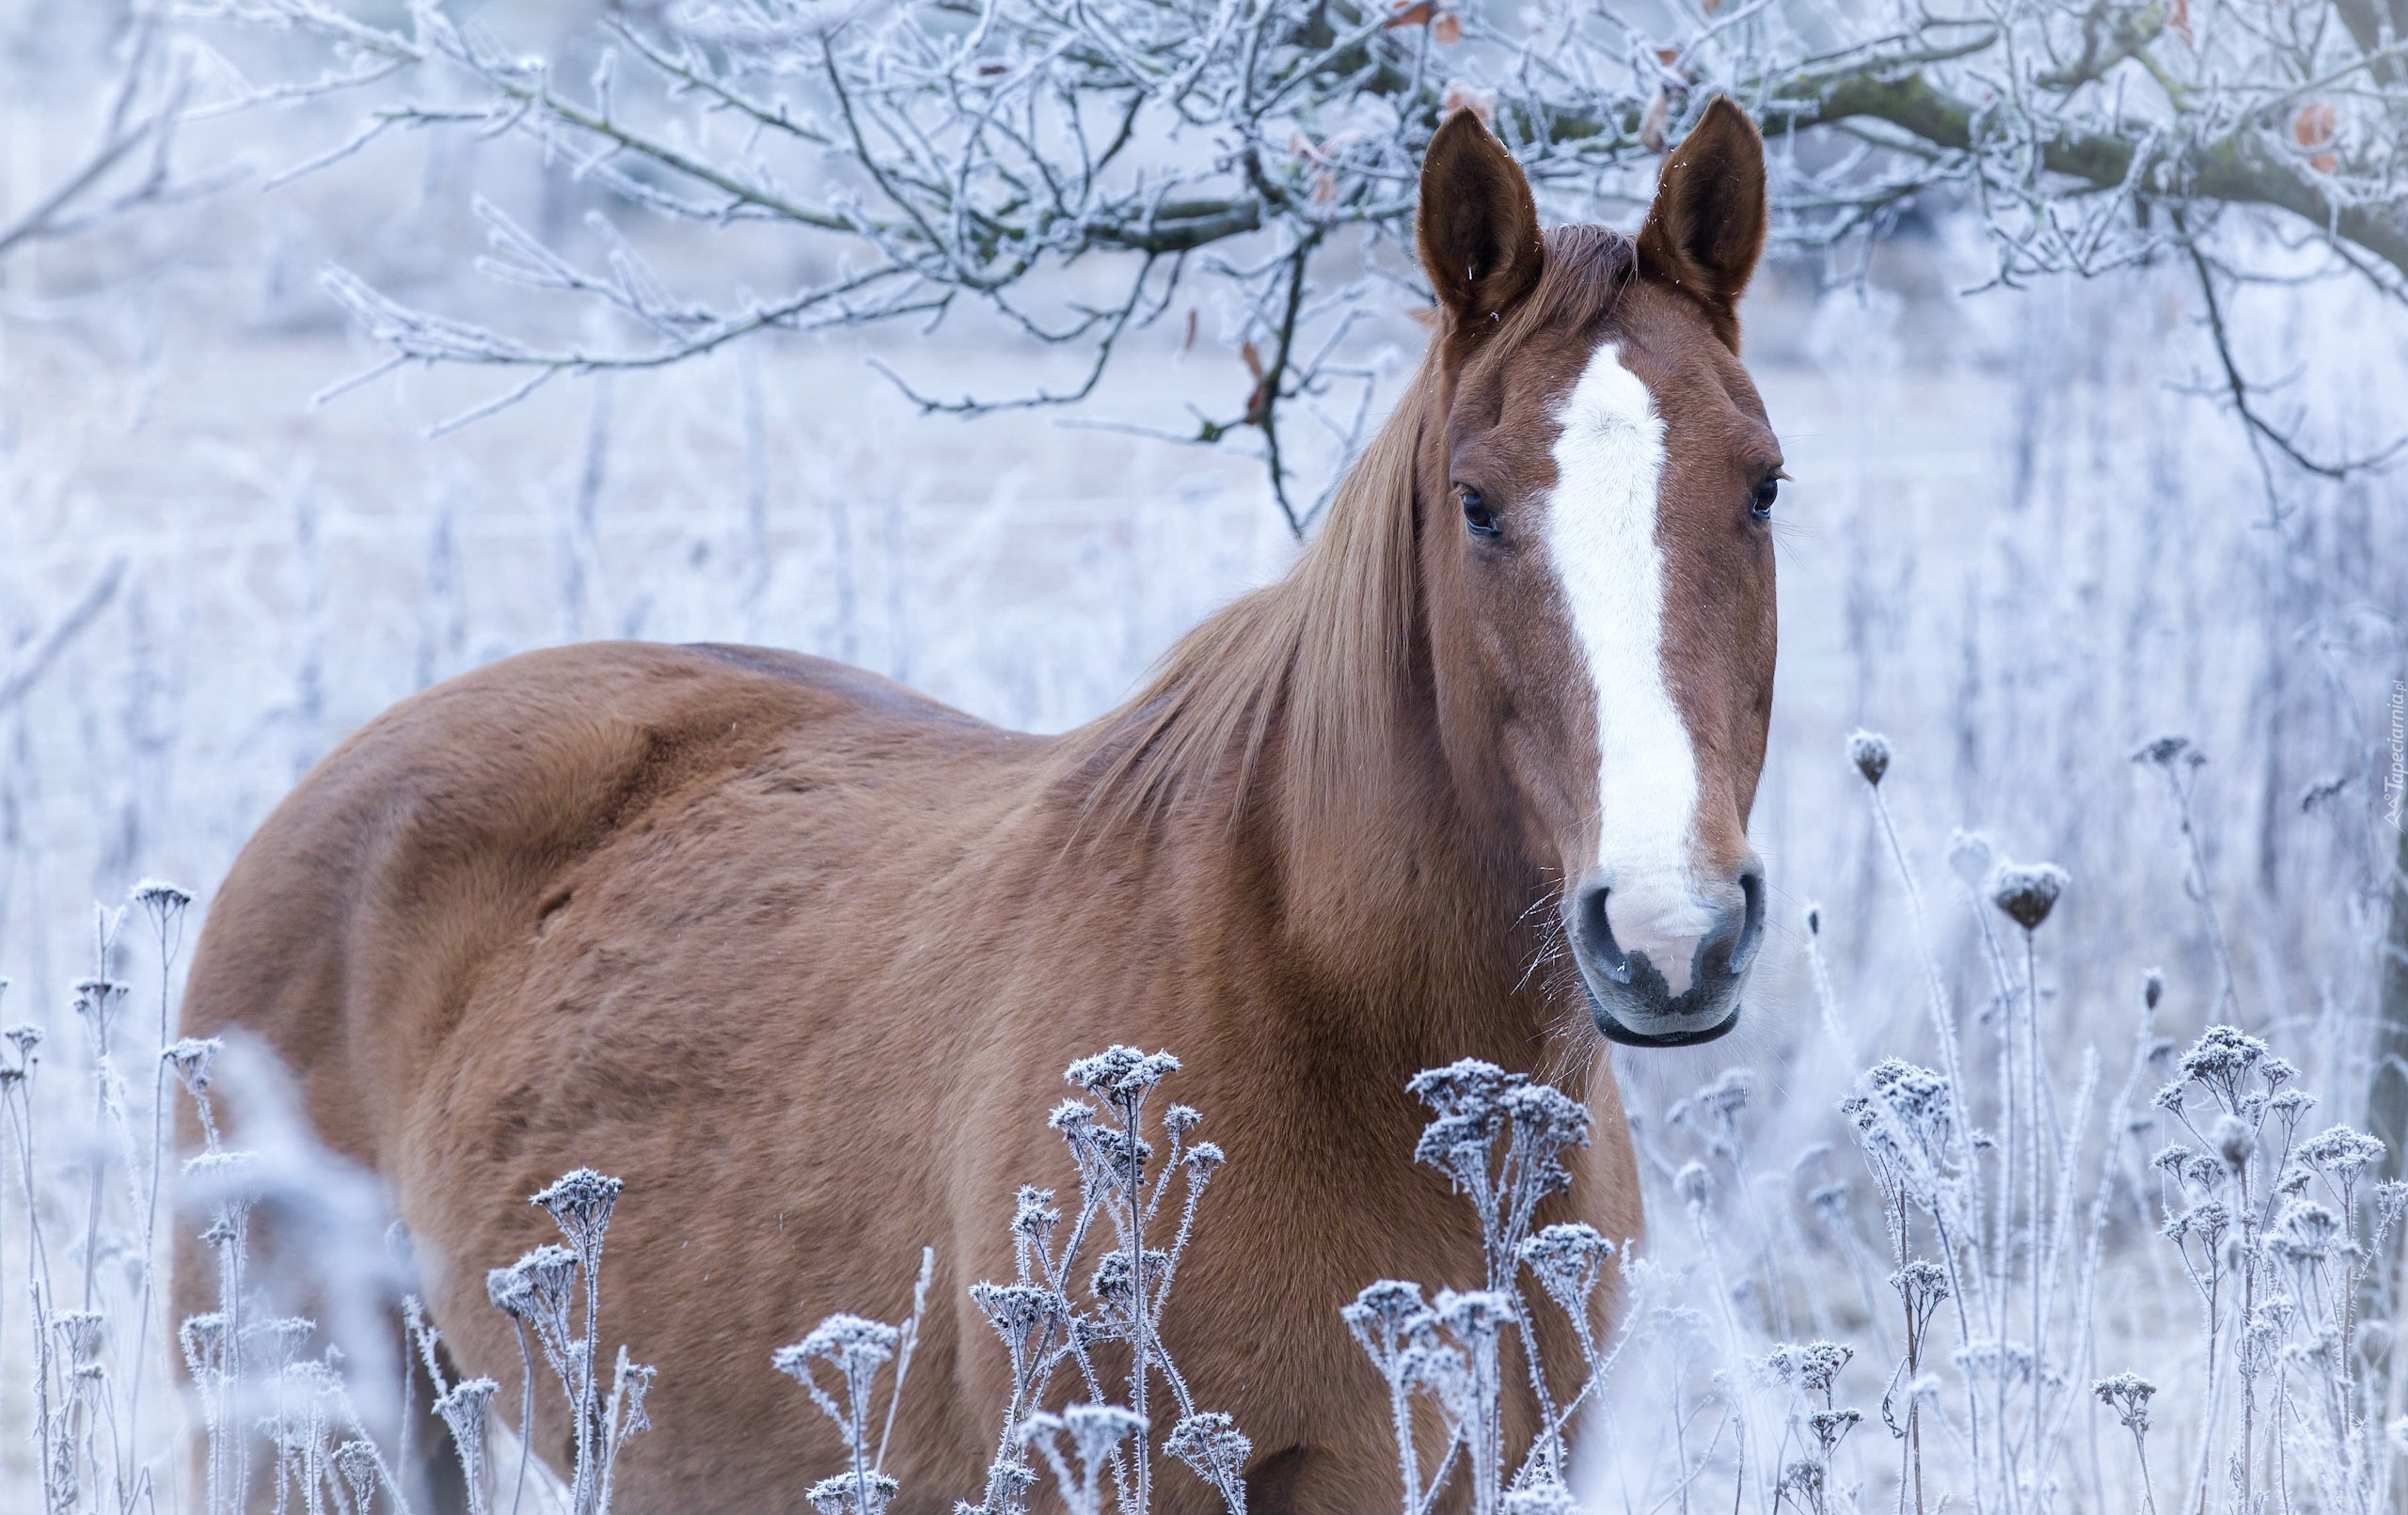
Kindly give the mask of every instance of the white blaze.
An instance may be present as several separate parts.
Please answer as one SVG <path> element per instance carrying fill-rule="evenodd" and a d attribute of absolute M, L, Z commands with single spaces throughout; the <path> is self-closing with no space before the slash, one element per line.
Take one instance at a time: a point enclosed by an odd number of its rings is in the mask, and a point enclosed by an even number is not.
<path fill-rule="evenodd" d="M 1601 343 L 1557 415 L 1560 432 L 1552 450 L 1559 476 L 1547 516 L 1547 545 L 1595 695 L 1598 731 L 1598 864 L 1608 886 L 1608 919 L 1624 952 L 1644 952 L 1676 995 L 1687 989 L 1695 942 L 1709 930 L 1709 917 L 1689 888 L 1688 838 L 1698 795 L 1695 753 L 1663 672 L 1664 560 L 1656 537 L 1658 483 L 1664 459 L 1664 427 L 1644 384 L 1621 362 L 1617 343 Z"/>

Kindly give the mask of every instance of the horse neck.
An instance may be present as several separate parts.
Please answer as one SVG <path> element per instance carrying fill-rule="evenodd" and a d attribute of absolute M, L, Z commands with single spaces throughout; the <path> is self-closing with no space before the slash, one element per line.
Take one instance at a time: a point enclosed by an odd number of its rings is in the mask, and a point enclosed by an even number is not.
<path fill-rule="evenodd" d="M 1304 626 L 1293 659 L 1265 674 L 1266 722 L 1227 749 L 1205 811 L 1242 818 L 1225 860 L 1233 878 L 1275 880 L 1277 939 L 1291 975 L 1315 986 L 1301 1013 L 1339 1018 L 1346 1039 L 1366 1053 L 1385 1048 L 1405 1073 L 1468 1054 L 1531 1062 L 1542 1054 L 1551 1017 L 1550 973 L 1531 970 L 1545 948 L 1544 875 L 1524 857 L 1497 803 L 1447 761 L 1433 647 L 1414 541 L 1414 463 L 1428 427 L 1444 424 L 1427 371 L 1351 478 L 1309 561 L 1265 593 L 1312 598 L 1269 608 Z"/>
<path fill-rule="evenodd" d="M 1396 1057 L 1541 1054 L 1551 975 L 1534 971 L 1544 880 L 1511 839 L 1502 806 L 1449 765 L 1415 529 L 1418 463 L 1426 441 L 1444 422 L 1434 355 L 1342 483 L 1320 534 L 1283 580 L 1227 607 L 1180 641 L 1144 690 L 1060 749 L 1072 835 L 1130 860 L 1141 856 L 1171 895 L 1210 912 L 1197 925 L 1222 952 L 1233 926 L 1245 952 L 1278 958 L 1272 981 L 1302 987 L 1296 1015 L 1338 1018 L 1337 1034 L 1361 1046 L 1393 1044 Z"/>

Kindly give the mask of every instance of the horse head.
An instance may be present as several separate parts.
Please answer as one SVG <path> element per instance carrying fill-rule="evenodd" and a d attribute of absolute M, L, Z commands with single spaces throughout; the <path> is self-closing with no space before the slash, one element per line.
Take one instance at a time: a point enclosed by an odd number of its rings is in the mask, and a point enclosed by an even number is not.
<path fill-rule="evenodd" d="M 1424 161 L 1418 233 L 1420 258 L 1439 298 L 1434 395 L 1416 456 L 1417 544 L 1441 740 L 1459 789 L 1490 795 L 1497 818 L 1557 888 L 1553 906 L 1599 1032 L 1627 1045 L 1668 1047 L 1710 1039 L 1731 1030 L 1764 931 L 1765 877 L 1746 828 L 1766 743 L 1776 652 L 1775 550 L 1769 522 L 1782 454 L 1739 355 L 1735 307 L 1760 256 L 1766 218 L 1762 141 L 1742 111 L 1718 99 L 1670 157 L 1643 229 L 1635 241 L 1595 226 L 1541 229 L 1528 180 L 1476 116 L 1460 112 L 1439 127 Z"/>

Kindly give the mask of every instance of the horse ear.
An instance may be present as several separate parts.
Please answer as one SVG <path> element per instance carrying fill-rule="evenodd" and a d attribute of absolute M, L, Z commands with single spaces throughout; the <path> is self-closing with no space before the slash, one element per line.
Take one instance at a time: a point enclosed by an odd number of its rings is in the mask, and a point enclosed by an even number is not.
<path fill-rule="evenodd" d="M 1537 281 L 1545 251 L 1529 181 L 1512 157 L 1473 111 L 1462 108 L 1441 124 L 1426 150 L 1420 183 L 1417 230 L 1419 257 L 1439 300 L 1460 330 L 1500 315 L 1528 294 Z"/>
<path fill-rule="evenodd" d="M 1766 181 L 1761 135 L 1742 109 L 1726 97 L 1718 97 L 1666 161 L 1653 205 L 1638 240 L 1640 271 L 1669 280 L 1701 301 L 1725 345 L 1738 349 L 1737 304 L 1757 264 L 1767 229 Z"/>

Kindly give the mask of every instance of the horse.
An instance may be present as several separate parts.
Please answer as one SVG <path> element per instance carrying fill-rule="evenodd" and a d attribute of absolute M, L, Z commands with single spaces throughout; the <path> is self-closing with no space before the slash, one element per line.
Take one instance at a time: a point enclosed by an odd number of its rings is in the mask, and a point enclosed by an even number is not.
<path fill-rule="evenodd" d="M 520 1352 L 484 1275 L 554 1236 L 527 1196 L 579 1165 L 626 1181 L 610 1234 L 602 1338 L 661 1370 L 616 1476 L 621 1507 L 704 1514 L 788 1508 L 845 1459 L 832 1427 L 769 1358 L 831 1311 L 902 1318 L 925 1245 L 936 1278 L 887 1462 L 904 1512 L 977 1496 L 1009 1381 L 1006 1358 L 964 1287 L 1010 1276 L 1014 1186 L 1069 1178 L 1043 1115 L 1070 1060 L 1113 1044 L 1171 1048 L 1185 1064 L 1172 1087 L 1227 1153 L 1160 1329 L 1202 1403 L 1229 1409 L 1253 1444 L 1244 1484 L 1256 1511 L 1362 1511 L 1396 1502 L 1397 1463 L 1385 1396 L 1338 1313 L 1366 1283 L 1391 1276 L 1477 1286 L 1477 1230 L 1441 1176 L 1410 1160 L 1422 1119 L 1407 1079 L 1469 1054 L 1521 1071 L 1576 1043 L 1597 1135 L 1542 1219 L 1585 1218 L 1612 1238 L 1642 1229 L 1635 1154 L 1602 1044 L 1681 1046 L 1729 1031 L 1764 930 L 1765 883 L 1746 829 L 1766 742 L 1776 648 L 1771 511 L 1782 457 L 1739 355 L 1737 307 L 1766 234 L 1763 142 L 1742 110 L 1718 99 L 1667 160 L 1641 231 L 1541 224 L 1524 172 L 1474 113 L 1449 116 L 1425 150 L 1415 233 L 1436 304 L 1427 355 L 1284 578 L 1230 603 L 1177 642 L 1127 703 L 1064 735 L 1006 732 L 857 668 L 758 647 L 588 643 L 515 656 L 429 688 L 376 718 L 309 772 L 244 848 L 209 913 L 182 1010 L 185 1034 L 255 1036 L 284 1063 L 319 1139 L 381 1178 L 415 1246 L 428 1309 L 460 1371 L 499 1380 L 498 1413 L 517 1416 Z M 1211 1490 L 1173 1469 L 1153 1479 L 1164 1510 L 1219 1507 Z M 572 1427 L 547 1398 L 531 1444 L 564 1470 Z"/>

